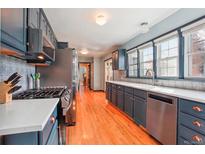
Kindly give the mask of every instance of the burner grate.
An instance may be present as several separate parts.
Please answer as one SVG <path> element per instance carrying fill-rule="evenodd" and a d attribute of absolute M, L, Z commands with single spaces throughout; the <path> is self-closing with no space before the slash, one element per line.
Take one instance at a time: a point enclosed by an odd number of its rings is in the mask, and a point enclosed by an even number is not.
<path fill-rule="evenodd" d="M 57 98 L 61 96 L 65 89 L 66 88 L 41 88 L 43 89 L 35 90 L 35 89 L 22 92 L 17 94 L 13 96 L 13 99 L 29 99 L 44 98 Z"/>

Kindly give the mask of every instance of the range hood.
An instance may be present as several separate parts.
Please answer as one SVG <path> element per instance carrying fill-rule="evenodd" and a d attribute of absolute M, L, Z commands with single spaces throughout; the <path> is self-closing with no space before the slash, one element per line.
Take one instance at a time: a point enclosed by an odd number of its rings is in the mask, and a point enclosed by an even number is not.
<path fill-rule="evenodd" d="M 29 26 L 28 31 L 28 51 L 26 54 L 25 58 L 29 64 L 30 63 L 31 63 L 35 65 L 44 65 L 42 64 L 48 65 L 54 61 L 55 61 L 55 48 L 52 44 L 47 38 L 43 36 L 43 33 L 41 29 L 30 28 Z"/>

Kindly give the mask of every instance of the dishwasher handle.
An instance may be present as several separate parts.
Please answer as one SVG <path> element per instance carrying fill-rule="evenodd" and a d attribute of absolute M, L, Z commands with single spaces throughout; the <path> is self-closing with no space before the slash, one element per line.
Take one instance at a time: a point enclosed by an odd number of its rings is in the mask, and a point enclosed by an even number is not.
<path fill-rule="evenodd" d="M 175 99 L 164 96 L 157 95 L 153 94 L 148 94 L 148 97 L 157 101 L 159 101 L 163 103 L 171 104 L 175 104 Z"/>

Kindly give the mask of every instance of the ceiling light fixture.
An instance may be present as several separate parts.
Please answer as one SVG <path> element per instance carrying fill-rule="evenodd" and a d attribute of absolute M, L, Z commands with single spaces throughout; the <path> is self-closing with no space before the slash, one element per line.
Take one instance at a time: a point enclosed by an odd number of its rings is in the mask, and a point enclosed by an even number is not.
<path fill-rule="evenodd" d="M 80 51 L 82 55 L 83 53 L 84 55 L 87 54 L 88 54 L 88 53 L 87 49 L 83 49 Z"/>
<path fill-rule="evenodd" d="M 147 33 L 149 31 L 148 22 L 142 22 L 140 25 L 140 32 L 143 33 Z"/>
<path fill-rule="evenodd" d="M 106 24 L 107 21 L 104 15 L 100 14 L 101 15 L 97 15 L 96 18 L 96 23 L 101 26 L 104 26 L 102 25 Z"/>

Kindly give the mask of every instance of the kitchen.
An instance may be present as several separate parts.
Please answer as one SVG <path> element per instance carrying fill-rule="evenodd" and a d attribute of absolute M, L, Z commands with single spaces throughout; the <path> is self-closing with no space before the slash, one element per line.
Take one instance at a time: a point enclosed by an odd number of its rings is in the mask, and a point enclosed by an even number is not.
<path fill-rule="evenodd" d="M 1 8 L 0 89 L 0 144 L 5 145 L 74 145 L 78 144 L 85 145 L 187 145 L 205 145 L 205 85 L 204 81 L 205 73 L 205 9 L 189 8 L 149 8 L 109 9 L 51 8 Z M 141 13 L 141 17 L 136 15 Z"/>

